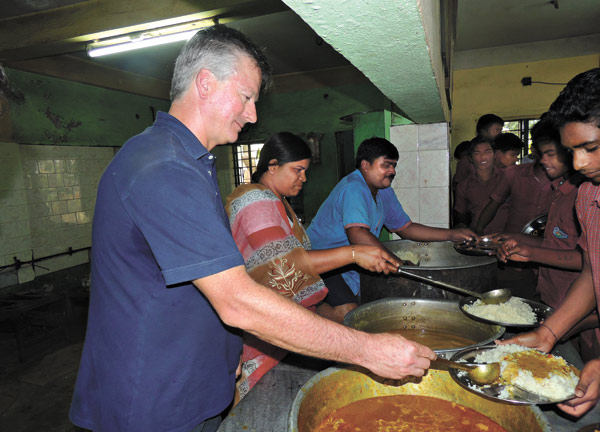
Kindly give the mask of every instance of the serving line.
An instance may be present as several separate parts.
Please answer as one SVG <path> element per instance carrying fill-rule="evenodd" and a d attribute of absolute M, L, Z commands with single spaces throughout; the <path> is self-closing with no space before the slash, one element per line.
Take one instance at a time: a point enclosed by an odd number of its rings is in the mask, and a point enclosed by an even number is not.
<path fill-rule="evenodd" d="M 282 432 L 287 430 L 288 415 L 294 399 L 301 386 L 317 373 L 335 364 L 293 354 L 289 354 L 284 360 L 265 375 L 248 394 L 228 415 L 219 428 L 217 432 Z M 539 406 L 554 431 L 567 432 L 576 432 L 583 427 L 596 422 L 600 423 L 600 404 L 595 407 L 582 418 L 578 419 L 570 419 L 553 405 L 545 405 Z M 561 356 L 578 368 L 583 368 L 583 362 L 570 342 L 566 342 L 556 347 L 551 353 Z M 507 333 L 506 338 L 513 336 Z"/>

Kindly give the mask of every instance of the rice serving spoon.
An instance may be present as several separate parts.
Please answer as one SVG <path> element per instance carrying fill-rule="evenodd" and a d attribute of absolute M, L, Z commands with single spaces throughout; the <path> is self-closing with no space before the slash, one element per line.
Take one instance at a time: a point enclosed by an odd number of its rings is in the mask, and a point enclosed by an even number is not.
<path fill-rule="evenodd" d="M 457 362 L 441 358 L 431 361 L 431 367 L 435 369 L 443 367 L 443 371 L 450 367 L 467 371 L 470 380 L 479 385 L 486 385 L 497 381 L 501 373 L 500 363 L 467 363 Z"/>
<path fill-rule="evenodd" d="M 432 279 L 406 271 L 399 267 L 397 273 L 401 275 L 416 279 L 431 285 L 437 286 L 441 288 L 457 292 L 478 298 L 485 304 L 501 304 L 507 302 L 512 296 L 510 289 L 497 289 L 483 293 L 479 293 L 452 285 L 444 282 Z"/>

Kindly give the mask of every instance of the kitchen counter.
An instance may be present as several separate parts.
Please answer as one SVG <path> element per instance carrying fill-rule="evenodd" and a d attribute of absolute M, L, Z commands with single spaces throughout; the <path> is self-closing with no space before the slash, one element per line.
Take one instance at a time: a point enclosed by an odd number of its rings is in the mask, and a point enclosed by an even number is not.
<path fill-rule="evenodd" d="M 302 385 L 318 372 L 335 365 L 333 363 L 290 354 L 278 365 L 266 374 L 237 406 L 230 413 L 219 427 L 218 432 L 287 432 L 287 425 L 288 415 L 293 401 Z M 600 404 L 580 419 L 570 419 L 554 406 L 539 406 L 555 432 L 576 432 L 583 426 L 593 423 L 600 422 Z M 552 353 L 562 356 L 581 369 L 582 363 L 573 346 L 569 343 L 558 346 Z"/>

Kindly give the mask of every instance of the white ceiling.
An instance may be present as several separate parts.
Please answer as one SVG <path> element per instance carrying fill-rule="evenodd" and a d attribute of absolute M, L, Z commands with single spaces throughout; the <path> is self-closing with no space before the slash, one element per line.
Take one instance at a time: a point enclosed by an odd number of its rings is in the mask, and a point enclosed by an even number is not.
<path fill-rule="evenodd" d="M 354 65 L 378 86 L 382 92 L 402 109 L 404 105 L 417 108 L 426 99 L 439 106 L 440 84 L 431 79 L 432 70 L 424 71 L 420 63 L 426 55 L 409 65 L 408 58 L 413 51 L 426 52 L 431 45 L 414 47 L 406 36 L 416 32 L 423 32 L 423 24 L 397 20 L 395 26 L 389 24 L 389 15 L 403 18 L 403 13 L 443 6 L 443 10 L 454 10 L 456 15 L 453 67 L 457 69 L 598 53 L 600 44 L 600 0 L 439 0 L 386 0 L 347 0 L 335 3 L 340 12 L 326 14 L 333 4 L 331 0 L 178 0 L 170 3 L 171 7 L 201 13 L 205 10 L 227 10 L 231 16 L 239 9 L 245 11 L 228 25 L 239 29 L 265 48 L 276 75 L 285 75 L 349 65 Z M 181 44 L 176 44 L 88 60 L 84 50 L 86 38 L 129 25 L 142 24 L 148 9 L 159 8 L 150 0 L 130 0 L 124 4 L 116 0 L 3 0 L 0 12 L 0 60 L 10 65 L 14 62 L 64 54 L 113 68 L 169 82 L 173 63 Z M 78 16 L 72 11 L 102 5 L 122 5 L 123 12 L 95 17 Z M 393 95 L 395 90 L 386 84 L 392 80 L 427 81 L 424 94 L 419 88 L 403 89 Z M 376 67 L 370 64 L 381 52 L 395 43 L 403 46 L 394 61 L 385 62 L 379 58 Z M 334 27 L 337 20 L 348 23 L 334 38 L 324 30 Z M 365 48 L 349 50 L 343 43 L 349 39 Z M 311 23 L 310 14 L 319 15 L 311 22 L 317 33 L 297 13 Z M 43 32 L 32 32 L 31 24 L 37 21 L 39 27 Z M 424 115 L 421 121 L 431 121 L 430 116 Z M 432 92 L 438 93 L 437 100 L 431 97 Z M 344 52 L 352 63 L 339 53 Z M 311 10 L 303 15 L 302 10 Z M 85 25 L 95 27 L 88 30 Z"/>

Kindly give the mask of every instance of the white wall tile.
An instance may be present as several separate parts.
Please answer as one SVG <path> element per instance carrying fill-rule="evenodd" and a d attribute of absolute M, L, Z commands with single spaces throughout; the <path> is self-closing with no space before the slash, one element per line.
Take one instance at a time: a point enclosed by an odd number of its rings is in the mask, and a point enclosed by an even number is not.
<path fill-rule="evenodd" d="M 419 186 L 424 188 L 433 187 L 449 186 L 449 174 L 450 170 L 449 159 L 449 153 L 444 150 L 434 150 L 432 151 L 419 151 L 418 163 L 419 167 L 418 172 L 419 182 Z"/>
<path fill-rule="evenodd" d="M 418 125 L 418 150 L 449 150 L 449 145 L 448 128 L 446 123 L 434 123 L 430 124 L 424 124 Z"/>
<path fill-rule="evenodd" d="M 399 126 L 392 126 L 390 129 L 390 141 L 395 145 L 399 152 L 410 152 L 417 151 L 418 147 L 418 138 L 417 125 L 401 125 Z"/>
<path fill-rule="evenodd" d="M 438 187 L 434 188 L 420 188 L 420 222 L 424 224 L 449 224 L 449 197 L 448 188 L 444 187 Z"/>
<path fill-rule="evenodd" d="M 418 160 L 418 152 L 414 151 L 415 152 L 404 152 L 400 153 L 396 168 L 396 176 L 392 184 L 392 187 L 397 188 L 419 187 Z"/>
<path fill-rule="evenodd" d="M 410 217 L 412 221 L 418 222 L 420 217 L 419 202 L 419 188 L 394 188 L 396 195 L 404 210 L 406 214 Z"/>

